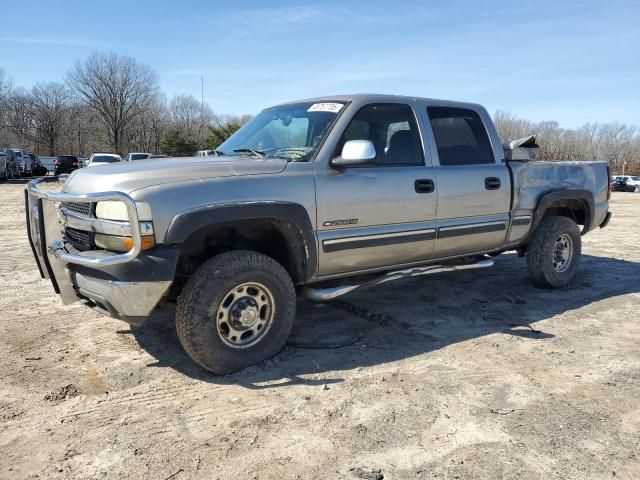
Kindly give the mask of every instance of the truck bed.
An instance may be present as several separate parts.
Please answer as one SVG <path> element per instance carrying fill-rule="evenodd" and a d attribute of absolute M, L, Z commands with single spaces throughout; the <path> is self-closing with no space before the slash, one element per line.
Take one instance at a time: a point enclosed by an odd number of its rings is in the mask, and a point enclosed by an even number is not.
<path fill-rule="evenodd" d="M 557 190 L 565 189 L 586 190 L 594 194 L 594 213 L 591 228 L 601 224 L 607 213 L 607 202 L 609 179 L 608 163 L 604 161 L 508 161 L 508 165 L 512 173 L 513 180 L 512 199 L 512 216 L 531 214 L 536 207 L 539 199 L 542 195 Z"/>

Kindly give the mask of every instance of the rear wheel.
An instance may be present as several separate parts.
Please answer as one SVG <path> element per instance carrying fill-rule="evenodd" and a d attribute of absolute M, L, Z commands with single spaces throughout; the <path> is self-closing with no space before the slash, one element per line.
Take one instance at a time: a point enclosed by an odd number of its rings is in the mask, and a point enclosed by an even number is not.
<path fill-rule="evenodd" d="M 538 285 L 549 288 L 558 288 L 566 286 L 573 278 L 578 268 L 581 252 L 581 238 L 578 226 L 571 218 L 559 216 L 550 216 L 543 219 L 536 230 L 527 248 L 527 264 L 531 278 Z"/>
<path fill-rule="evenodd" d="M 215 256 L 202 265 L 189 279 L 178 299 L 176 314 L 176 326 L 179 339 L 184 349 L 194 361 L 214 373 L 225 374 L 231 373 L 275 355 L 284 345 L 292 327 L 295 315 L 296 299 L 295 289 L 289 275 L 281 265 L 270 257 L 251 251 L 232 251 Z"/>

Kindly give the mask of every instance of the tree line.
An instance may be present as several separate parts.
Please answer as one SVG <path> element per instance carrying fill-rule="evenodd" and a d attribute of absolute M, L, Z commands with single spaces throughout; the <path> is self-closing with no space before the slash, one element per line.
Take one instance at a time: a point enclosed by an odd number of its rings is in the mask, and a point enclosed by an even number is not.
<path fill-rule="evenodd" d="M 176 95 L 169 100 L 160 90 L 158 76 L 152 69 L 130 57 L 109 53 L 94 53 L 86 59 L 78 62 L 67 72 L 64 82 L 40 82 L 30 89 L 14 86 L 7 72 L 0 67 L 0 146 L 20 147 L 44 155 L 74 154 L 83 158 L 96 151 L 124 154 L 137 151 L 166 154 L 176 156 L 194 154 L 197 150 L 214 149 L 243 124 L 250 119 L 250 115 L 223 115 L 215 113 L 210 106 L 191 95 Z"/>
<path fill-rule="evenodd" d="M 16 146 L 45 155 L 72 154 L 84 157 L 95 151 L 108 151 L 124 154 L 133 150 L 177 156 L 193 154 L 196 150 L 214 149 L 251 117 L 216 114 L 210 106 L 191 95 L 176 95 L 169 100 L 160 90 L 158 76 L 152 69 L 130 57 L 109 53 L 95 53 L 76 63 L 65 76 L 65 81 L 40 83 L 29 89 L 14 87 L 7 73 L 0 67 L 0 146 Z M 609 160 L 613 173 L 640 174 L 640 131 L 637 127 L 621 123 L 588 123 L 577 129 L 562 129 L 556 121 L 532 122 L 498 110 L 493 119 L 503 142 L 532 134 L 537 134 L 540 151 L 538 160 Z"/>
<path fill-rule="evenodd" d="M 619 174 L 640 175 L 640 131 L 637 127 L 618 122 L 608 123 L 587 123 L 577 129 L 562 129 L 556 121 L 544 121 L 537 123 L 519 118 L 512 114 L 498 110 L 494 116 L 494 121 L 499 134 L 503 142 L 524 137 L 535 133 L 540 148 L 537 160 L 568 160 L 572 161 L 587 160 L 606 160 L 610 162 L 612 174 Z"/>

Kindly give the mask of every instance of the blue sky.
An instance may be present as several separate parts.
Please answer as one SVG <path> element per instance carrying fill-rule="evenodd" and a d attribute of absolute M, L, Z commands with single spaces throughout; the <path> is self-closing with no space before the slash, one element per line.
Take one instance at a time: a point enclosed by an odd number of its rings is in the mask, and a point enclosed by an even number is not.
<path fill-rule="evenodd" d="M 490 111 L 505 110 L 534 121 L 557 120 L 565 127 L 575 127 L 587 122 L 620 121 L 640 125 L 640 0 L 531 1 L 513 2 L 487 1 L 320 1 L 316 2 L 202 1 L 31 1 L 0 0 L 4 28 L 0 29 L 0 64 L 18 85 L 29 87 L 40 81 L 61 80 L 72 63 L 99 49 L 131 56 L 155 69 L 166 94 L 187 93 L 200 97 L 200 77 L 204 76 L 206 101 L 219 113 L 253 113 L 274 103 L 303 97 L 356 92 L 392 93 L 471 101 L 484 104 Z"/>

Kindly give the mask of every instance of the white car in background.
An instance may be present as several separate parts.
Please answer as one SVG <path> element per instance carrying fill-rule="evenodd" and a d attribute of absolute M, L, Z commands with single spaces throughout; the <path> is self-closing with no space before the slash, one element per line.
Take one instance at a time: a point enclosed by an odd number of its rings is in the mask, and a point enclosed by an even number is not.
<path fill-rule="evenodd" d="M 640 192 L 640 176 L 618 175 L 613 177 L 612 178 L 612 187 L 614 191 L 633 192 Z"/>
<path fill-rule="evenodd" d="M 197 151 L 195 155 L 197 157 L 216 156 L 217 156 L 215 150 L 200 150 L 202 151 Z"/>
<path fill-rule="evenodd" d="M 93 153 L 90 157 L 87 163 L 86 167 L 92 167 L 120 162 L 124 161 L 120 155 L 108 153 Z"/>
<path fill-rule="evenodd" d="M 134 153 L 129 153 L 125 159 L 125 161 L 131 161 L 142 160 L 151 158 L 154 155 L 150 153 L 138 152 L 132 152 Z"/>

